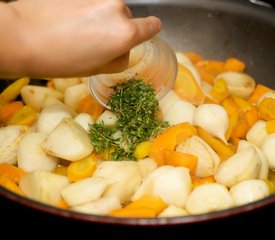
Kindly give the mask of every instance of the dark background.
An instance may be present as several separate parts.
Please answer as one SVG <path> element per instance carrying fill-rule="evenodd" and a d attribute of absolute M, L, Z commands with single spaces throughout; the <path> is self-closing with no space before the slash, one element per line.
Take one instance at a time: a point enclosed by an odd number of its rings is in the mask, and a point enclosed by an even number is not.
<path fill-rule="evenodd" d="M 67 236 L 79 239 L 117 239 L 121 240 L 150 239 L 194 239 L 194 237 L 201 236 L 207 239 L 217 238 L 222 239 L 227 239 L 231 238 L 238 239 L 243 235 L 247 239 L 257 234 L 263 239 L 266 235 L 271 237 L 274 233 L 275 206 L 271 205 L 266 207 L 243 214 L 223 219 L 203 223 L 165 227 L 161 226 L 157 227 L 137 227 L 99 224 L 77 221 L 52 215 L 23 206 L 17 204 L 0 196 L 0 203 L 1 235 L 17 236 L 30 238 L 33 237 L 38 240 L 42 238 L 48 237 L 56 239 L 61 236 L 63 240 Z"/>

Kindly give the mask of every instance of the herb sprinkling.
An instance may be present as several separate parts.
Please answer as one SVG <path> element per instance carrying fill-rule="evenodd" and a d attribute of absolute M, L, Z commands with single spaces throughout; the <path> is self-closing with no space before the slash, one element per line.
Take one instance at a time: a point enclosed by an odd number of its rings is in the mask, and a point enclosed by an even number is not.
<path fill-rule="evenodd" d="M 158 115 L 159 109 L 159 104 L 154 90 L 150 84 L 146 83 L 142 80 L 130 79 L 131 80 L 124 81 L 113 86 L 114 92 L 110 98 L 107 105 L 110 107 L 111 111 L 115 113 L 118 119 L 115 127 L 106 127 L 103 122 L 99 123 L 90 124 L 90 130 L 89 134 L 93 145 L 97 153 L 109 152 L 112 160 L 135 160 L 134 151 L 137 145 L 142 142 L 152 139 L 169 126 L 168 123 L 159 119 Z"/>

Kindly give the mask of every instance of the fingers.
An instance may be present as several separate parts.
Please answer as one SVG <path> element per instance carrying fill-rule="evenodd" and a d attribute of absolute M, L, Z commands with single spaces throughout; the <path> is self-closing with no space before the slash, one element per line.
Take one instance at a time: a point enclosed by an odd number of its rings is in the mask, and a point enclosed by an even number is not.
<path fill-rule="evenodd" d="M 152 16 L 151 16 L 144 18 L 140 18 L 132 19 L 133 23 L 135 24 L 137 33 L 136 36 L 136 40 L 135 38 L 137 44 L 150 39 L 155 35 L 161 30 L 162 24 L 161 20 L 159 18 Z"/>

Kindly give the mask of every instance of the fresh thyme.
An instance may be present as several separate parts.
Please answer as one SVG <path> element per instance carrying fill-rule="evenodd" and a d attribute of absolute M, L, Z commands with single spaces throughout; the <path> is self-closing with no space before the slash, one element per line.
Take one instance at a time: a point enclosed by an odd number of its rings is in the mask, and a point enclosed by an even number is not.
<path fill-rule="evenodd" d="M 154 90 L 150 84 L 146 83 L 142 80 L 131 79 L 112 86 L 114 93 L 110 98 L 108 104 L 112 111 L 116 114 L 118 119 L 115 127 L 108 127 L 101 123 L 95 123 L 90 125 L 90 134 L 91 141 L 97 153 L 110 151 L 112 160 L 135 160 L 134 151 L 137 145 L 142 142 L 152 139 L 156 136 L 168 126 L 168 123 L 159 119 L 158 115 L 159 109 L 159 104 Z"/>

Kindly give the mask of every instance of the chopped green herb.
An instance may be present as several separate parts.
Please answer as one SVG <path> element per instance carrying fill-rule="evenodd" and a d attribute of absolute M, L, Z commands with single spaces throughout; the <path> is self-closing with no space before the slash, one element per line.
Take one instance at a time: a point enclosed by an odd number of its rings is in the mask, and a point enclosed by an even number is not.
<path fill-rule="evenodd" d="M 90 134 L 91 141 L 97 153 L 101 153 L 108 150 L 111 152 L 112 160 L 135 160 L 134 151 L 137 145 L 141 142 L 149 140 L 155 137 L 167 127 L 168 127 L 168 123 L 159 119 L 158 116 L 159 108 L 159 104 L 154 90 L 150 84 L 146 83 L 142 80 L 131 79 L 112 86 L 114 93 L 110 98 L 108 104 L 112 111 L 117 115 L 118 119 L 115 127 L 108 127 L 101 123 L 90 124 Z"/>

